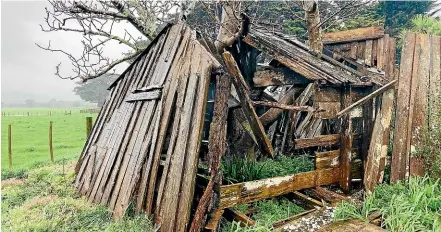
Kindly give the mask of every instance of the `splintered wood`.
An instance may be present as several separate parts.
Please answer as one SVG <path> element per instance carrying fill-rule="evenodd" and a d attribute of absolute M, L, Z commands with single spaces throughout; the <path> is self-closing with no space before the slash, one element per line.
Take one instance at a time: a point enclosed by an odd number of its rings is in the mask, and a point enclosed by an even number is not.
<path fill-rule="evenodd" d="M 98 117 L 78 164 L 78 173 L 75 184 L 79 191 L 88 197 L 89 201 L 108 205 L 116 217 L 122 216 L 132 202 L 136 211 L 155 215 L 155 223 L 161 226 L 161 231 L 185 231 L 189 221 L 194 189 L 208 86 L 212 67 L 219 65 L 215 60 L 196 39 L 196 33 L 180 23 L 175 25 L 166 27 L 110 88 L 110 93 Z M 165 138 L 167 134 L 171 134 L 168 142 Z M 131 93 L 143 89 L 148 91 Z M 157 88 L 152 86 L 162 87 L 161 92 Z"/>

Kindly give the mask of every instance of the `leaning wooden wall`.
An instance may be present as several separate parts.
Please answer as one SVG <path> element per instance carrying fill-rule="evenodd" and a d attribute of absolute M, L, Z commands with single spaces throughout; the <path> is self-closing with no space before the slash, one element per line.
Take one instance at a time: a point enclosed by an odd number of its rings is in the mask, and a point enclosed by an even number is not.
<path fill-rule="evenodd" d="M 78 165 L 78 173 L 75 184 L 79 191 L 92 202 L 108 205 L 116 217 L 122 216 L 132 203 L 136 212 L 144 212 L 149 216 L 154 214 L 155 223 L 161 226 L 161 231 L 185 231 L 188 225 L 194 196 L 195 182 L 208 88 L 212 67 L 219 65 L 196 39 L 196 33 L 182 23 L 179 23 L 163 30 L 150 45 L 111 87 L 109 96 L 100 113 L 91 134 L 88 139 Z"/>
<path fill-rule="evenodd" d="M 440 53 L 441 48 L 440 43 L 441 37 L 428 35 L 412 33 L 408 32 L 405 37 L 402 50 L 399 79 L 396 114 L 393 145 L 391 181 L 395 181 L 403 179 L 409 176 L 409 169 L 410 157 L 418 155 L 419 149 L 424 141 L 424 136 L 434 128 L 439 127 L 437 117 L 439 117 L 441 100 Z"/>

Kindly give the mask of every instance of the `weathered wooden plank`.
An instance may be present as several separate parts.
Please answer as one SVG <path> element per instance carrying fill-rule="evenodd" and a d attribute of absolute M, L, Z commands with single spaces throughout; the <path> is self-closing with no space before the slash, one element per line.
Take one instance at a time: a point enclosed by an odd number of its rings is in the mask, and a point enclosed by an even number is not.
<path fill-rule="evenodd" d="M 351 168 L 352 148 L 353 137 L 352 132 L 352 120 L 349 115 L 344 115 L 346 116 L 341 117 L 341 126 L 340 149 L 340 162 L 341 176 L 340 185 L 341 189 L 345 192 L 349 192 L 351 185 L 351 179 L 350 172 Z M 351 94 L 351 88 L 346 88 L 342 90 L 342 107 L 346 107 L 350 105 L 352 101 Z"/>
<path fill-rule="evenodd" d="M 381 87 L 370 94 L 366 96 L 354 103 L 353 103 L 342 110 L 335 115 L 338 117 L 340 117 L 350 112 L 350 111 L 358 106 L 367 102 L 375 97 L 376 97 L 394 86 L 398 81 L 399 80 L 392 80 L 387 84 Z"/>
<path fill-rule="evenodd" d="M 340 138 L 340 134 L 334 134 L 330 135 L 321 135 L 311 138 L 299 139 L 295 139 L 295 148 L 298 149 L 311 147 L 324 146 L 330 146 L 335 144 L 339 142 Z"/>
<path fill-rule="evenodd" d="M 211 231 L 215 231 L 217 228 L 224 212 L 224 209 L 219 209 L 217 210 L 211 214 L 211 216 L 205 227 L 205 229 Z"/>
<path fill-rule="evenodd" d="M 428 132 L 428 108 L 427 110 L 428 102 L 428 95 L 430 76 L 430 52 L 431 46 L 429 35 L 419 35 L 420 39 L 416 41 L 422 44 L 422 45 L 418 51 L 419 59 L 416 76 L 411 77 L 417 79 L 415 84 L 416 84 L 415 98 L 414 103 L 414 107 L 409 110 L 413 111 L 412 121 L 410 121 L 411 125 L 410 143 L 412 155 L 417 155 L 418 150 L 423 144 L 424 136 L 427 136 Z"/>
<path fill-rule="evenodd" d="M 378 39 L 374 39 L 376 40 L 372 40 L 372 47 L 371 62 L 371 66 L 376 67 L 377 58 L 378 44 Z"/>
<path fill-rule="evenodd" d="M 182 102 L 178 101 L 180 98 L 175 98 L 182 74 L 187 66 L 186 64 L 187 58 L 187 51 L 193 32 L 188 28 L 185 29 L 181 44 L 176 56 L 180 58 L 174 65 L 172 69 L 169 73 L 171 81 L 166 84 L 167 87 L 164 94 L 163 105 L 161 113 L 161 117 L 160 128 L 156 135 L 156 145 L 151 147 L 150 152 L 149 159 L 147 163 L 145 178 L 148 178 L 148 186 L 145 201 L 145 211 L 148 216 L 152 214 L 154 192 L 156 188 L 158 170 L 160 157 L 168 128 L 171 121 L 171 112 L 176 109 L 172 107 L 176 101 L 178 107 L 182 106 Z M 144 201 L 140 199 L 138 204 L 141 208 Z"/>
<path fill-rule="evenodd" d="M 350 55 L 349 57 L 353 59 L 356 59 L 357 57 L 357 52 L 358 42 L 352 42 L 351 45 Z"/>
<path fill-rule="evenodd" d="M 272 108 L 270 109 L 262 115 L 260 116 L 260 120 L 264 126 L 267 126 L 275 122 L 279 116 L 283 113 L 283 110 L 281 109 L 276 108 Z M 292 104 L 294 96 L 295 90 L 295 88 L 291 87 L 291 88 L 287 90 L 287 92 L 282 96 L 278 102 L 278 103 L 283 104 Z"/>
<path fill-rule="evenodd" d="M 239 222 L 241 227 L 251 226 L 255 225 L 255 224 L 254 220 L 253 220 L 246 215 L 237 210 L 226 208 L 224 213 L 224 217 L 228 220 L 232 221 L 233 220 Z"/>
<path fill-rule="evenodd" d="M 347 197 L 332 191 L 325 188 L 320 187 L 316 187 L 312 189 L 311 188 L 311 192 L 318 197 L 323 200 L 330 203 L 335 204 L 342 201 L 347 201 L 350 199 Z"/>
<path fill-rule="evenodd" d="M 157 91 L 147 92 L 143 92 L 133 93 L 126 97 L 125 101 L 130 102 L 135 101 L 139 101 L 154 100 L 159 99 L 161 96 L 161 91 L 159 90 L 155 90 Z"/>
<path fill-rule="evenodd" d="M 334 167 L 338 167 L 339 164 L 340 150 L 331 150 L 333 151 L 321 152 L 315 152 L 316 159 L 315 160 L 315 168 L 318 169 L 330 168 Z"/>
<path fill-rule="evenodd" d="M 363 60 L 364 60 L 365 51 L 366 43 L 365 41 L 360 41 L 358 42 L 357 53 L 357 58 Z"/>
<path fill-rule="evenodd" d="M 377 43 L 377 69 L 379 70 L 383 70 L 384 66 L 383 67 L 384 59 L 384 41 L 388 41 L 387 40 L 386 38 L 379 38 Z"/>
<path fill-rule="evenodd" d="M 184 166 L 187 147 L 190 142 L 190 133 L 192 114 L 194 106 L 194 101 L 196 97 L 196 92 L 193 90 L 197 88 L 198 79 L 201 77 L 194 75 L 194 68 L 198 69 L 200 62 L 200 47 L 193 43 L 190 45 L 194 48 L 190 50 L 193 54 L 193 60 L 189 61 L 190 65 L 191 73 L 187 74 L 191 76 L 191 78 L 187 77 L 183 79 L 188 79 L 188 84 L 182 86 L 181 91 L 177 94 L 182 96 L 183 102 L 182 109 L 182 113 L 176 114 L 175 121 L 179 119 L 179 126 L 176 130 L 175 137 L 176 143 L 167 149 L 173 152 L 168 152 L 167 162 L 162 175 L 159 192 L 162 196 L 158 199 L 157 212 L 155 215 L 155 222 L 167 222 L 160 227 L 165 231 L 174 231 L 177 224 L 176 209 L 178 208 L 179 196 L 179 192 L 182 179 L 182 173 Z"/>
<path fill-rule="evenodd" d="M 191 209 L 193 202 L 196 180 L 196 174 L 198 167 L 199 155 L 205 116 L 209 84 L 211 76 L 212 64 L 205 61 L 209 58 L 204 54 L 202 53 L 199 68 L 200 69 L 192 70 L 192 76 L 189 78 L 196 78 L 197 74 L 201 76 L 199 80 L 197 95 L 195 101 L 195 108 L 193 113 L 191 125 L 192 125 L 192 129 L 185 159 L 185 163 L 183 171 L 183 176 L 179 194 L 179 199 L 177 215 L 179 215 L 176 224 L 175 231 L 187 231 L 190 217 Z"/>
<path fill-rule="evenodd" d="M 322 202 L 313 198 L 298 191 L 295 191 L 287 195 L 289 196 L 287 197 L 291 198 L 297 202 L 301 203 L 299 204 L 306 207 L 303 208 L 310 209 L 317 207 L 323 207 L 324 205 Z"/>
<path fill-rule="evenodd" d="M 240 83 L 244 82 L 243 77 L 237 65 L 232 56 L 229 52 L 224 52 L 222 55 L 224 61 L 227 67 L 228 72 L 233 78 L 233 84 L 234 84 L 239 97 L 241 101 L 241 105 L 247 119 L 255 137 L 261 150 L 266 153 L 267 156 L 273 157 L 274 155 L 273 149 L 271 144 L 266 135 L 265 131 L 261 122 L 258 118 L 250 99 L 247 93 L 245 87 Z"/>
<path fill-rule="evenodd" d="M 441 128 L 441 123 L 439 119 L 439 112 L 441 112 L 441 66 L 440 54 L 441 46 L 440 44 L 441 38 L 440 36 L 431 36 L 431 53 L 430 68 L 430 75 L 429 98 L 429 128 Z"/>
<path fill-rule="evenodd" d="M 327 185 L 335 183 L 340 179 L 340 168 L 332 168 L 330 169 L 326 169 L 318 170 L 280 177 L 276 177 L 260 180 L 246 182 L 230 185 L 220 186 L 220 192 L 221 196 L 218 209 L 230 208 L 235 205 L 253 202 L 263 199 L 269 198 L 286 194 L 294 191 L 323 185 Z"/>
<path fill-rule="evenodd" d="M 255 105 L 258 105 L 268 107 L 275 108 L 292 111 L 298 111 L 313 112 L 314 110 L 314 108 L 309 106 L 296 106 L 288 105 L 276 102 L 257 101 L 256 101 L 251 102 Z"/>
<path fill-rule="evenodd" d="M 207 157 L 208 157 L 210 176 L 210 180 L 199 202 L 195 212 L 191 226 L 189 231 L 199 231 L 203 226 L 203 221 L 207 211 L 208 205 L 212 198 L 213 194 L 213 187 L 216 181 L 215 179 L 220 167 L 221 158 L 226 152 L 226 144 L 227 129 L 226 125 L 228 116 L 228 108 L 227 104 L 229 95 L 231 88 L 231 78 L 228 76 L 217 76 L 215 98 L 214 102 L 213 117 L 210 127 L 208 149 L 209 149 Z"/>
<path fill-rule="evenodd" d="M 373 41 L 371 40 L 366 40 L 366 45 L 365 50 L 364 61 L 366 65 L 371 66 L 372 54 L 373 45 Z"/>
<path fill-rule="evenodd" d="M 394 182 L 405 178 L 406 174 L 406 162 L 407 164 L 409 146 L 408 133 L 409 114 L 410 107 L 409 103 L 411 99 L 412 72 L 413 66 L 417 64 L 417 60 L 414 56 L 416 37 L 416 35 L 412 33 L 407 33 L 404 40 L 402 53 L 401 54 L 400 71 L 397 100 L 397 104 L 394 133 L 393 150 L 391 168 L 391 181 Z"/>
<path fill-rule="evenodd" d="M 323 36 L 323 43 L 326 44 L 336 43 L 349 42 L 363 40 L 374 39 L 383 37 L 384 33 L 384 31 L 383 27 L 377 26 L 375 27 L 371 27 L 361 28 L 343 31 L 325 33 Z"/>
<path fill-rule="evenodd" d="M 382 106 L 381 110 L 377 114 L 372 132 L 372 136 L 365 166 L 364 177 L 363 183 L 365 190 L 368 194 L 372 193 L 377 183 L 379 183 L 382 181 L 384 174 L 384 169 L 386 160 L 387 152 L 389 144 L 390 126 L 392 116 L 394 99 L 394 95 L 395 89 L 390 89 L 384 93 L 382 99 Z"/>

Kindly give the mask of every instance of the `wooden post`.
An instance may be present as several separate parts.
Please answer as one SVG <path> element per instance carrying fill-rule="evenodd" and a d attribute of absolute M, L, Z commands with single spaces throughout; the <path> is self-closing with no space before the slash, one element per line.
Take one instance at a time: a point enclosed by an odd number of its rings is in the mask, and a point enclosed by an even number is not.
<path fill-rule="evenodd" d="M 86 133 L 86 138 L 88 137 L 91 131 L 92 127 L 92 117 L 86 117 L 86 129 L 87 135 Z"/>
<path fill-rule="evenodd" d="M 9 124 L 8 127 L 8 157 L 9 169 L 12 169 L 12 141 L 11 143 L 12 137 L 11 124 Z"/>
<path fill-rule="evenodd" d="M 340 139 L 341 137 L 340 160 L 340 166 L 341 174 L 340 185 L 341 189 L 345 192 L 349 192 L 350 188 L 351 180 L 350 176 L 351 166 L 352 142 L 352 125 L 350 115 L 347 114 L 341 117 L 341 134 Z M 343 87 L 342 93 L 342 108 L 348 107 L 351 103 L 351 92 L 350 87 Z"/>
<path fill-rule="evenodd" d="M 54 162 L 53 151 L 52 136 L 52 126 L 53 122 L 51 121 L 50 120 L 49 133 L 49 142 L 50 156 L 52 164 Z"/>

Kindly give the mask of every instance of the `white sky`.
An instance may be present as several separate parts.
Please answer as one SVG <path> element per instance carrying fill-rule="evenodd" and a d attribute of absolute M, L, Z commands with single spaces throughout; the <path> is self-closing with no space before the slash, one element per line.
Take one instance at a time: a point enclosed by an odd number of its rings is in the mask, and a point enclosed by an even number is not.
<path fill-rule="evenodd" d="M 61 79 L 55 75 L 55 66 L 61 61 L 64 68 L 62 72 L 67 75 L 71 68 L 69 60 L 62 54 L 45 51 L 37 47 L 35 43 L 43 45 L 47 45 L 50 39 L 53 48 L 61 48 L 71 51 L 82 51 L 82 46 L 80 42 L 81 36 L 76 33 L 68 32 L 42 32 L 40 28 L 39 24 L 45 24 L 44 20 L 45 14 L 45 7 L 50 7 L 49 3 L 45 1 L 1 1 L 1 100 L 6 103 L 23 102 L 27 99 L 32 99 L 38 102 L 44 102 L 52 99 L 63 100 L 81 100 L 72 91 L 75 85 L 74 81 Z M 106 47 L 107 52 L 117 55 L 121 54 L 122 49 L 126 50 L 128 48 L 116 45 L 114 46 Z M 124 67 L 118 69 L 120 72 Z"/>

